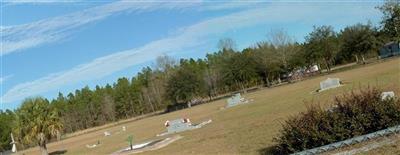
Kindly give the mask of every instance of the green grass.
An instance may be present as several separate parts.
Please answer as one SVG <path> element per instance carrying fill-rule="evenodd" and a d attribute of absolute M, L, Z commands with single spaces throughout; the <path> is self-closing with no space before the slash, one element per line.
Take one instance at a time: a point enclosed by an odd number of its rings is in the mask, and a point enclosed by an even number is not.
<path fill-rule="evenodd" d="M 326 106 L 333 98 L 336 95 L 368 86 L 377 86 L 385 90 L 395 90 L 398 96 L 400 89 L 400 59 L 396 58 L 379 63 L 370 64 L 353 69 L 322 76 L 319 76 L 295 83 L 272 88 L 266 88 L 255 92 L 244 94 L 245 98 L 255 100 L 250 104 L 242 105 L 223 110 L 220 110 L 226 103 L 225 99 L 166 114 L 155 116 L 124 124 L 128 128 L 125 133 L 115 134 L 116 131 L 121 129 L 122 124 L 93 132 L 66 139 L 62 141 L 49 144 L 49 151 L 67 150 L 66 154 L 109 154 L 128 146 L 126 139 L 131 133 L 134 137 L 134 143 L 137 143 L 154 138 L 156 134 L 166 131 L 163 125 L 164 121 L 182 117 L 191 118 L 192 122 L 199 123 L 212 118 L 213 122 L 200 129 L 180 133 L 184 138 L 158 150 L 146 152 L 143 154 L 258 154 L 270 148 L 274 145 L 273 138 L 277 135 L 282 123 L 287 117 L 298 113 L 305 110 L 307 105 L 312 101 Z M 319 82 L 329 77 L 337 77 L 344 81 L 345 85 L 341 87 L 319 93 L 310 93 L 319 88 Z M 95 143 L 100 140 L 102 146 L 92 149 L 85 148 L 85 145 Z M 33 148 L 23 152 L 27 154 L 39 154 L 39 148 Z M 107 137 L 103 137 L 103 131 L 111 131 L 114 135 Z"/>

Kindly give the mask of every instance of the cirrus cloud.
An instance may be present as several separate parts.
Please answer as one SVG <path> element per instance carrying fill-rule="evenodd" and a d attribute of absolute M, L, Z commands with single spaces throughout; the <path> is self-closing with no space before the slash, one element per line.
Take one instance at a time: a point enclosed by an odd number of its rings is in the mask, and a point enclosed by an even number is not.
<path fill-rule="evenodd" d="M 1 98 L 4 103 L 9 103 L 21 100 L 26 97 L 32 96 L 47 92 L 51 90 L 55 90 L 67 85 L 89 80 L 98 79 L 130 67 L 153 60 L 157 55 L 168 54 L 178 54 L 188 49 L 209 43 L 210 38 L 216 38 L 221 35 L 228 32 L 257 25 L 264 25 L 280 23 L 289 24 L 300 22 L 316 24 L 350 23 L 354 23 L 353 19 L 347 19 L 341 18 L 347 16 L 354 16 L 359 17 L 360 15 L 371 16 L 377 15 L 375 11 L 369 11 L 363 7 L 355 7 L 351 5 L 343 7 L 339 12 L 335 7 L 323 5 L 318 7 L 299 4 L 300 5 L 270 5 L 254 9 L 241 11 L 226 15 L 209 19 L 199 22 L 187 27 L 180 28 L 178 33 L 159 40 L 153 41 L 141 47 L 131 49 L 122 51 L 117 51 L 112 54 L 97 58 L 89 62 L 77 66 L 68 70 L 50 74 L 44 77 L 31 81 L 18 84 L 7 91 Z M 291 12 L 283 14 L 280 10 L 291 10 Z M 330 19 L 324 21 L 321 19 Z"/>

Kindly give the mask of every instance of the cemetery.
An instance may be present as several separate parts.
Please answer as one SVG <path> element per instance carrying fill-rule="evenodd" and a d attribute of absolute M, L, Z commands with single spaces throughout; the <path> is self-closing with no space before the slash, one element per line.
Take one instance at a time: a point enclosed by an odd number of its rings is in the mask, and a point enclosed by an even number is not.
<path fill-rule="evenodd" d="M 2 9 L 2 25 L 1 58 L 0 137 L 0 155 L 130 155 L 135 154 L 150 155 L 235 154 L 268 155 L 311 155 L 318 154 L 353 155 L 357 154 L 374 155 L 379 154 L 400 155 L 400 0 L 366 1 L 352 1 L 348 3 L 341 1 L 244 1 L 240 0 L 220 1 L 176 1 L 170 0 L 152 1 L 130 0 L 104 1 L 5 0 L 0 2 Z"/>
<path fill-rule="evenodd" d="M 228 101 L 224 99 L 219 100 L 170 113 L 162 114 L 104 128 L 48 144 L 49 153 L 65 149 L 68 154 L 130 154 L 134 152 L 148 154 L 240 154 L 245 152 L 252 154 L 262 154 L 275 145 L 273 139 L 281 128 L 281 122 L 289 117 L 304 111 L 307 107 L 301 101 L 312 101 L 320 103 L 324 106 L 330 106 L 326 103 L 335 96 L 360 87 L 371 86 L 377 86 L 385 92 L 381 94 L 382 99 L 398 96 L 400 91 L 400 74 L 398 66 L 400 59 L 397 58 L 374 64 L 368 64 L 362 67 L 321 76 L 278 87 L 268 88 L 245 94 L 246 98 L 255 99 L 252 103 L 245 106 L 237 106 L 243 94 L 235 95 Z M 308 94 L 318 85 L 326 90 L 333 89 L 336 91 L 324 91 L 324 93 Z M 36 147 L 18 152 L 26 154 L 39 154 L 40 150 Z M 220 107 L 228 107 L 230 101 L 235 108 L 221 111 Z M 126 137 L 133 135 L 132 148 Z M 346 85 L 339 84 L 342 79 L 346 79 Z M 330 78 L 327 85 L 320 83 Z M 191 120 L 183 120 L 182 115 Z M 399 141 L 392 145 L 400 146 Z M 109 132 L 110 136 L 105 136 L 105 132 Z M 164 136 L 155 136 L 161 132 Z M 97 145 L 93 148 L 88 148 L 86 144 L 91 147 Z M 197 124 L 193 122 L 204 122 Z M 192 130 L 194 132 L 183 132 Z M 169 120 L 167 124 L 164 120 Z M 333 78 L 340 77 L 340 79 Z"/>

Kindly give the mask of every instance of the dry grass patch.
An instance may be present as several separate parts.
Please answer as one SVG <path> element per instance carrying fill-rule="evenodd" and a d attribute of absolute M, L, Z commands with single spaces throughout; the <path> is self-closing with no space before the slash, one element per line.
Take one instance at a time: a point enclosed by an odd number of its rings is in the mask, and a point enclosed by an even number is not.
<path fill-rule="evenodd" d="M 189 118 L 195 123 L 211 119 L 214 121 L 200 129 L 180 133 L 184 138 L 158 150 L 146 152 L 142 154 L 257 154 L 261 153 L 275 144 L 272 141 L 273 137 L 277 135 L 283 121 L 289 117 L 307 109 L 303 101 L 311 101 L 325 103 L 332 100 L 334 96 L 367 85 L 380 87 L 384 90 L 400 90 L 400 59 L 396 58 L 380 63 L 368 65 L 354 69 L 313 78 L 295 83 L 272 88 L 266 88 L 262 90 L 242 95 L 246 98 L 255 100 L 250 104 L 241 105 L 230 108 L 224 110 L 220 110 L 226 103 L 225 99 L 170 113 L 147 118 L 125 124 L 127 131 L 119 134 L 113 134 L 117 131 L 121 130 L 122 125 L 119 125 L 74 137 L 62 141 L 49 144 L 49 152 L 66 149 L 66 154 L 109 154 L 127 146 L 126 137 L 131 134 L 134 136 L 134 142 L 141 142 L 152 139 L 155 135 L 165 131 L 163 124 L 166 120 L 170 120 L 181 117 Z M 316 94 L 309 94 L 319 87 L 319 82 L 329 77 L 337 77 L 347 83 L 342 87 L 326 91 Z M 102 142 L 102 147 L 91 149 L 85 147 L 86 144 L 96 143 L 98 139 Z M 39 148 L 33 148 L 23 152 L 27 154 L 39 154 Z M 111 131 L 112 135 L 107 137 L 103 135 L 103 131 Z"/>

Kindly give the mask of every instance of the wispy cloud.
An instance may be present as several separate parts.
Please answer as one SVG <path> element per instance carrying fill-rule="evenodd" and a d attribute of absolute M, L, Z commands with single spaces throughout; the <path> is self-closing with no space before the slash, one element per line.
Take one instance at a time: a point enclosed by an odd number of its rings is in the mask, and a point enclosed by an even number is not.
<path fill-rule="evenodd" d="M 7 80 L 13 76 L 14 75 L 6 75 L 8 76 L 0 77 L 0 86 L 2 84 Z"/>
<path fill-rule="evenodd" d="M 75 67 L 69 70 L 49 75 L 33 81 L 19 84 L 13 87 L 5 93 L 2 97 L 4 103 L 8 103 L 18 101 L 24 98 L 57 89 L 63 86 L 83 81 L 91 80 L 109 75 L 113 73 L 127 68 L 136 65 L 152 60 L 158 55 L 167 53 L 169 54 L 183 51 L 206 43 L 209 38 L 215 38 L 224 33 L 235 30 L 262 24 L 292 24 L 300 21 L 305 22 L 318 23 L 321 18 L 326 18 L 331 22 L 344 22 L 343 16 L 353 15 L 357 16 L 362 14 L 371 16 L 371 13 L 365 12 L 365 8 L 361 7 L 356 9 L 352 6 L 338 12 L 336 7 L 328 6 L 320 7 L 301 5 L 302 6 L 292 5 L 276 5 L 250 10 L 243 11 L 227 15 L 206 20 L 195 24 L 191 26 L 180 29 L 179 34 L 173 35 L 163 39 L 151 42 L 141 47 L 124 51 L 116 52 L 113 54 L 95 59 L 92 61 Z M 282 13 L 282 10 L 291 10 L 291 13 Z M 319 12 L 317 15 L 315 12 Z"/>
<path fill-rule="evenodd" d="M 185 1 L 134 1 L 124 0 L 95 7 L 69 14 L 20 25 L 10 26 L 0 26 L 2 46 L 0 56 L 6 55 L 11 53 L 38 46 L 59 41 L 71 35 L 78 28 L 104 19 L 114 14 L 117 14 L 122 12 L 139 13 L 163 9 L 183 9 L 195 6 L 199 6 L 199 9 L 194 9 L 201 11 L 211 11 L 224 10 L 253 7 L 264 2 L 247 2 L 243 1 L 221 2 L 211 2 L 199 0 Z M 80 0 L 66 0 L 62 1 L 50 0 L 10 0 L 4 2 L 11 5 L 18 4 L 42 4 L 65 3 L 80 3 Z"/>
<path fill-rule="evenodd" d="M 31 23 L 13 26 L 0 26 L 2 42 L 1 56 L 14 52 L 52 42 L 58 41 L 70 35 L 74 29 L 106 18 L 114 14 L 124 12 L 143 12 L 161 9 L 180 9 L 188 7 L 198 3 L 198 1 L 176 2 L 168 2 L 158 1 L 154 2 L 136 1 L 120 1 L 111 3 L 91 8 L 62 16 L 42 20 Z"/>
<path fill-rule="evenodd" d="M 131 66 L 151 60 L 156 56 L 165 53 L 180 51 L 185 48 L 193 47 L 201 43 L 201 40 L 206 39 L 205 37 L 211 35 L 226 32 L 233 28 L 239 28 L 259 23 L 264 19 L 266 15 L 264 9 L 258 9 L 234 14 L 227 16 L 220 17 L 204 21 L 182 29 L 181 34 L 152 42 L 142 47 L 134 49 L 119 52 L 106 56 L 98 58 L 88 63 L 80 65 L 70 70 L 54 74 L 29 82 L 16 85 L 2 96 L 3 102 L 7 103 L 16 101 L 26 97 L 56 89 L 67 84 L 75 83 L 80 81 L 89 80 L 96 78 L 100 78 Z M 231 23 L 231 26 L 227 26 L 226 23 Z"/>
<path fill-rule="evenodd" d="M 48 4 L 53 3 L 51 4 L 56 3 L 72 3 L 79 2 L 82 0 L 5 0 L 1 2 L 5 4 L 6 5 L 10 5 L 27 4 Z"/>
<path fill-rule="evenodd" d="M 269 2 L 265 1 L 249 1 L 241 0 L 238 0 L 234 1 L 207 1 L 202 3 L 204 3 L 204 7 L 201 7 L 200 10 L 208 11 L 225 10 L 231 10 L 241 8 L 250 8 L 259 7 L 260 4 L 263 5 L 267 4 Z"/>

